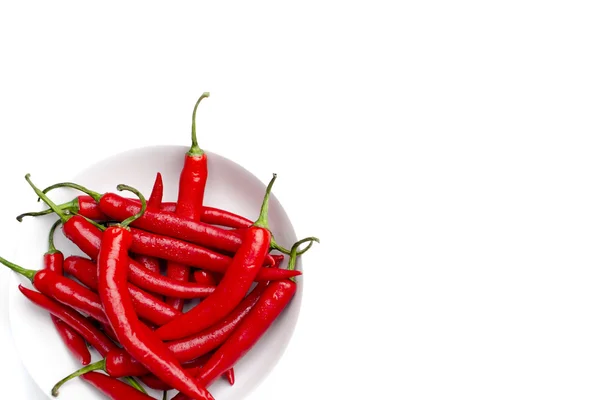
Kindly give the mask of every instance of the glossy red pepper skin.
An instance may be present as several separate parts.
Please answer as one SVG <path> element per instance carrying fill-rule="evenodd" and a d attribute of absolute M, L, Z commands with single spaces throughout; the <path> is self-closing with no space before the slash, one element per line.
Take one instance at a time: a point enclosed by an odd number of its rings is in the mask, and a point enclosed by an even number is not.
<path fill-rule="evenodd" d="M 54 326 L 65 345 L 82 365 L 88 365 L 91 360 L 91 355 L 85 341 L 81 335 L 54 315 L 50 315 Z M 54 250 L 44 254 L 44 268 L 58 274 L 62 274 L 63 270 L 64 256 L 62 252 Z"/>
<path fill-rule="evenodd" d="M 194 282 L 214 286 L 216 286 L 221 277 L 216 276 L 217 274 L 213 272 L 209 272 L 202 270 L 196 270 L 193 274 L 193 278 Z"/>
<path fill-rule="evenodd" d="M 265 258 L 270 248 L 271 235 L 269 230 L 259 227 L 252 227 L 247 230 L 241 246 L 235 255 L 231 264 L 213 293 L 193 308 L 155 331 L 156 335 L 163 340 L 172 340 L 182 338 L 197 333 L 221 320 L 234 309 L 243 299 L 250 288 L 262 266 Z"/>
<path fill-rule="evenodd" d="M 132 252 L 155 256 L 174 261 L 197 268 L 201 268 L 206 270 L 223 274 L 228 270 L 233 260 L 231 257 L 214 252 L 192 243 L 169 237 L 148 232 L 135 228 L 131 228 L 134 240 L 132 246 Z M 284 279 L 300 275 L 301 271 L 290 271 L 286 269 L 268 268 L 262 267 L 254 279 L 257 281 L 268 281 Z"/>
<path fill-rule="evenodd" d="M 138 254 L 132 254 L 132 259 L 134 260 L 147 269 L 152 272 L 159 274 L 161 273 L 160 262 L 159 258 Z"/>
<path fill-rule="evenodd" d="M 223 343 L 232 333 L 239 324 L 249 313 L 260 297 L 266 287 L 266 283 L 259 283 L 251 292 L 236 308 L 236 309 L 220 322 L 198 334 L 179 340 L 166 343 L 168 350 L 172 352 L 178 360 L 183 363 L 202 357 L 215 349 Z M 110 375 L 115 377 L 132 376 L 140 376 L 148 373 L 148 370 L 140 363 L 123 350 L 117 350 L 106 355 L 106 370 Z"/>
<path fill-rule="evenodd" d="M 234 370 L 232 367 L 225 372 L 225 376 L 231 386 L 233 386 L 235 383 L 235 377 Z"/>
<path fill-rule="evenodd" d="M 157 325 L 161 325 L 166 323 L 181 314 L 181 313 L 170 306 L 131 284 L 128 284 L 128 289 L 136 311 L 140 318 Z M 68 256 L 64 263 L 64 267 L 66 272 L 72 275 L 89 288 L 93 290 L 98 290 L 98 271 L 97 264 L 89 260 L 76 256 Z"/>
<path fill-rule="evenodd" d="M 118 347 L 103 333 L 98 329 L 89 321 L 79 313 L 42 294 L 19 285 L 19 289 L 25 297 L 35 304 L 61 319 L 65 323 L 76 331 L 104 357 L 112 350 L 118 350 Z"/>
<path fill-rule="evenodd" d="M 128 270 L 129 268 L 128 279 L 134 285 L 150 292 L 170 296 L 178 296 L 184 298 L 200 298 L 205 297 L 214 291 L 214 287 L 203 285 L 173 281 L 159 274 L 154 273 L 148 270 L 133 260 L 129 259 Z M 77 215 L 72 217 L 63 224 L 63 231 L 66 236 L 94 261 L 98 258 L 103 232 L 83 217 Z"/>
<path fill-rule="evenodd" d="M 147 210 L 142 217 L 133 222 L 132 226 L 151 232 L 184 240 L 210 248 L 235 254 L 242 242 L 242 235 L 235 231 L 223 229 L 216 226 L 182 217 L 176 214 L 162 211 Z M 101 211 L 114 220 L 123 220 L 139 213 L 141 208 L 140 204 L 113 193 L 106 193 L 100 198 L 99 205 Z"/>
<path fill-rule="evenodd" d="M 98 290 L 106 315 L 122 346 L 133 357 L 145 366 L 149 371 L 160 379 L 193 399 L 200 400 L 214 399 L 206 389 L 196 383 L 185 371 L 174 356 L 158 338 L 145 326 L 139 321 L 127 289 L 127 284 L 129 252 L 132 241 L 132 235 L 128 230 L 119 226 L 111 226 L 104 232 L 98 259 Z"/>
<path fill-rule="evenodd" d="M 100 299 L 96 293 L 75 281 L 51 271 L 41 270 L 34 275 L 33 286 L 43 294 L 68 306 L 89 315 L 94 319 L 100 322 L 107 322 Z"/>
<path fill-rule="evenodd" d="M 81 378 L 104 393 L 109 398 L 113 400 L 153 400 L 153 398 L 148 395 L 141 392 L 125 383 L 98 372 L 89 372 L 81 376 Z"/>
<path fill-rule="evenodd" d="M 201 369 L 197 380 L 203 385 L 208 386 L 218 377 L 230 368 L 252 348 L 286 307 L 295 295 L 297 287 L 296 283 L 289 280 L 270 283 L 248 315 L 240 324 L 226 342 L 221 345 Z M 174 397 L 173 400 L 181 400 L 188 398 L 181 394 Z"/>

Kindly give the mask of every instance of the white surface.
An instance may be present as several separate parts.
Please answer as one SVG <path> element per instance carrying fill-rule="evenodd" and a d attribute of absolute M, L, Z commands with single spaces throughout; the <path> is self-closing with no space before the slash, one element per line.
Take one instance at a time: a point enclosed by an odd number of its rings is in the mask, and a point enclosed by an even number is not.
<path fill-rule="evenodd" d="M 101 5 L 78 2 L 6 2 L 1 6 L 0 127 L 3 155 L 0 159 L 3 186 L 0 254 L 12 253 L 20 229 L 13 216 L 35 204 L 22 176 L 28 171 L 42 183 L 71 177 L 70 169 L 140 145 L 172 144 L 187 145 L 192 104 L 203 90 L 212 92 L 198 114 L 201 145 L 236 162 L 260 178 L 278 171 L 277 198 L 284 204 L 298 236 L 317 235 L 323 242 L 305 255 L 304 296 L 297 328 L 281 362 L 248 400 L 365 398 L 419 400 L 458 399 L 596 399 L 600 397 L 600 290 L 600 139 L 600 77 L 598 3 L 593 1 L 482 1 L 356 2 L 341 1 L 259 2 L 106 2 Z M 3 354 L 0 378 L 16 397 L 37 400 L 19 365 L 6 330 L 0 332 Z M 70 158 L 57 157 L 58 149 L 74 150 Z"/>
<path fill-rule="evenodd" d="M 31 376 L 48 398 L 52 399 L 50 391 L 56 382 L 81 367 L 65 348 L 46 312 L 35 306 L 21 294 L 17 287 L 19 283 L 26 284 L 27 279 L 14 275 L 9 281 L 9 314 L 11 330 L 20 359 Z M 81 170 L 67 181 L 77 182 L 100 193 L 113 192 L 119 183 L 125 183 L 149 195 L 157 172 L 161 172 L 165 184 L 163 201 L 176 201 L 179 177 L 188 147 L 180 146 L 154 146 L 132 150 L 114 155 Z M 241 399 L 257 387 L 273 368 L 283 353 L 294 331 L 301 304 L 303 283 L 299 278 L 297 292 L 291 303 L 255 346 L 235 365 L 236 384 L 232 387 L 222 379 L 215 382 L 209 389 L 216 398 L 226 400 Z M 207 151 L 209 173 L 205 196 L 205 205 L 215 205 L 255 220 L 264 196 L 266 185 L 242 167 L 219 155 Z M 25 227 L 18 241 L 19 245 L 13 259 L 19 260 L 19 265 L 38 267 L 43 253 L 47 251 L 48 232 L 56 217 L 23 220 Z M 287 248 L 297 241 L 293 227 L 282 206 L 274 193 L 269 199 L 269 225 L 278 243 Z M 63 387 L 60 396 L 63 400 L 91 399 L 102 399 L 103 395 L 82 380 L 73 380 Z M 66 255 L 75 254 L 85 256 L 83 252 L 58 232 L 55 245 Z M 63 193 L 51 192 L 51 198 L 59 204 L 70 200 L 81 193 L 67 188 Z M 52 183 L 42 184 L 32 175 L 31 180 L 41 189 Z M 163 393 L 148 390 L 152 395 L 158 397 Z M 302 271 L 301 256 L 296 267 Z M 96 352 L 93 361 L 101 359 Z M 127 197 L 133 194 L 124 192 Z"/>

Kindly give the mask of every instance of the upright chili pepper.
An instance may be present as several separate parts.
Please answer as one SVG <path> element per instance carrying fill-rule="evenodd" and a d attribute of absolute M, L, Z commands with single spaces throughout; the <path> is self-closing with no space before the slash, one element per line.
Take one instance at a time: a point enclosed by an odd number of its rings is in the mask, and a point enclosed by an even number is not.
<path fill-rule="evenodd" d="M 91 355 L 85 341 L 81 335 L 54 315 L 50 315 L 52 321 L 59 335 L 67 347 L 76 358 L 80 361 L 82 365 L 88 365 L 91 360 Z M 59 274 L 63 274 L 63 268 L 64 256 L 62 252 L 58 251 L 54 245 L 54 233 L 56 228 L 63 221 L 57 220 L 51 227 L 48 240 L 49 244 L 49 249 L 44 255 L 44 268 Z"/>
<path fill-rule="evenodd" d="M 88 372 L 80 377 L 104 393 L 109 398 L 113 400 L 152 400 L 153 398 L 146 394 L 118 380 L 97 372 Z"/>
<path fill-rule="evenodd" d="M 268 202 L 271 190 L 277 176 L 273 173 L 273 177 L 267 187 L 259 217 L 253 226 L 246 231 L 244 239 L 231 264 L 213 293 L 192 309 L 159 328 L 155 332 L 157 336 L 164 340 L 172 340 L 182 338 L 191 335 L 209 327 L 223 318 L 235 308 L 242 300 L 250 288 L 262 266 L 270 247 L 271 239 L 271 234 L 268 228 Z"/>
<path fill-rule="evenodd" d="M 65 323 L 75 330 L 104 357 L 112 350 L 117 350 L 118 348 L 109 338 L 84 317 L 77 312 L 38 292 L 29 289 L 19 284 L 19 289 L 25 297 L 35 304 L 61 319 Z"/>
<path fill-rule="evenodd" d="M 180 174 L 178 196 L 175 214 L 196 221 L 200 221 L 202 213 L 206 183 L 208 175 L 207 160 L 207 155 L 198 145 L 196 134 L 196 112 L 199 104 L 204 98 L 209 97 L 209 93 L 205 91 L 197 101 L 193 109 L 192 124 L 192 144 L 190 149 L 186 154 L 184 160 L 184 164 Z M 180 281 L 189 281 L 189 268 L 184 264 L 168 261 L 167 266 L 166 275 L 171 278 Z M 168 297 L 165 302 L 182 312 L 184 304 L 184 299 L 177 297 Z"/>
<path fill-rule="evenodd" d="M 132 242 L 132 236 L 126 226 L 143 215 L 147 206 L 144 198 L 137 190 L 125 185 L 119 185 L 117 189 L 131 191 L 139 197 L 142 205 L 139 213 L 125 220 L 121 224 L 107 228 L 103 235 L 98 261 L 99 292 L 106 315 L 120 342 L 125 350 L 144 365 L 148 370 L 164 382 L 191 397 L 198 400 L 214 399 L 206 389 L 196 384 L 181 366 L 175 357 L 157 337 L 145 326 L 139 321 L 127 288 L 128 253 Z"/>
<path fill-rule="evenodd" d="M 79 247 L 84 253 L 94 260 L 98 258 L 103 232 L 100 228 L 90 221 L 79 215 L 67 215 L 60 209 L 40 190 L 32 183 L 28 173 L 25 178 L 39 197 L 60 217 L 63 222 L 63 231 L 66 237 Z M 151 272 L 133 260 L 129 259 L 129 279 L 131 283 L 143 289 L 164 295 L 191 298 L 205 297 L 214 291 L 214 287 L 198 284 L 194 284 L 174 281 L 157 273 Z"/>
<path fill-rule="evenodd" d="M 201 369 L 197 379 L 202 384 L 207 386 L 231 367 L 253 347 L 287 306 L 296 293 L 297 285 L 293 280 L 283 280 L 270 283 L 248 315 L 239 325 L 232 334 L 214 353 Z M 292 248 L 288 268 L 295 268 L 298 246 L 306 240 L 313 240 L 306 239 L 296 243 Z M 181 392 L 171 400 L 183 400 L 188 398 Z"/>

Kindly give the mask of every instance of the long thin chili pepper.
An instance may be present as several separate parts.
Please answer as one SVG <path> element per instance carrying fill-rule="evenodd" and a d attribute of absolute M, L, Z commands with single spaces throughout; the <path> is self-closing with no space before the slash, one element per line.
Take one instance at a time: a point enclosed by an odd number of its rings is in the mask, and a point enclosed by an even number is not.
<path fill-rule="evenodd" d="M 231 228 L 246 228 L 252 225 L 253 221 L 232 212 L 209 206 L 204 206 L 200 220 L 206 223 Z M 100 211 L 98 204 L 94 198 L 88 195 L 81 195 L 70 201 L 57 206 L 62 210 L 81 215 L 94 220 L 103 221 L 109 218 Z M 18 215 L 17 219 L 20 223 L 24 217 L 30 216 L 34 217 L 52 214 L 54 212 L 51 208 L 37 212 L 29 212 Z M 163 202 L 160 207 L 162 211 L 174 213 L 176 208 L 176 202 Z M 44 189 L 44 194 L 56 187 L 61 187 L 67 182 L 56 184 Z M 131 200 L 135 202 L 140 203 L 134 199 Z"/>
<path fill-rule="evenodd" d="M 208 176 L 207 159 L 207 155 L 198 145 L 196 134 L 196 126 L 195 119 L 198 106 L 204 98 L 209 97 L 209 93 L 205 92 L 199 98 L 194 107 L 192 119 L 192 144 L 190 149 L 186 154 L 184 160 L 184 164 L 180 174 L 177 204 L 175 214 L 195 221 L 200 221 L 202 213 L 206 183 Z M 180 281 L 189 281 L 190 273 L 189 269 L 186 265 L 171 261 L 167 261 L 167 266 L 166 275 L 171 278 Z M 179 311 L 183 310 L 185 300 L 178 297 L 169 297 L 165 301 Z"/>
<path fill-rule="evenodd" d="M 293 280 L 284 280 L 270 283 L 248 315 L 239 325 L 228 339 L 218 348 L 207 362 L 201 369 L 197 379 L 202 384 L 208 386 L 218 377 L 230 368 L 252 348 L 268 329 L 290 302 L 296 293 L 297 285 Z M 290 257 L 288 268 L 295 268 L 298 246 L 305 241 L 299 241 L 292 248 L 292 253 Z M 181 392 L 171 400 L 183 400 L 188 398 Z"/>
<path fill-rule="evenodd" d="M 186 363 L 204 356 L 215 349 L 223 343 L 247 315 L 258 300 L 266 287 L 267 283 L 259 283 L 231 314 L 218 323 L 198 334 L 176 341 L 166 342 L 167 349 L 182 363 Z M 104 359 L 88 366 L 71 375 L 71 379 L 79 374 L 95 370 L 103 370 L 113 377 L 138 376 L 149 374 L 148 370 L 142 364 L 123 349 L 118 349 L 106 355 Z"/>
<path fill-rule="evenodd" d="M 210 248 L 232 253 L 236 252 L 241 245 L 243 233 L 233 230 L 228 230 L 199 221 L 191 220 L 170 212 L 165 212 L 161 210 L 147 210 L 142 217 L 133 222 L 133 226 L 152 232 L 169 236 L 192 242 Z M 140 209 L 139 203 L 114 193 L 101 194 L 90 190 L 80 185 L 69 182 L 63 182 L 52 187 L 67 187 L 80 190 L 94 198 L 98 203 L 101 211 L 113 220 L 123 220 L 139 213 Z M 271 235 L 270 247 L 288 255 L 290 250 L 281 247 Z"/>
<path fill-rule="evenodd" d="M 217 253 L 192 243 L 170 237 L 148 232 L 135 228 L 131 228 L 133 239 L 132 250 L 134 253 L 143 254 L 160 257 L 169 260 L 179 262 L 186 265 L 218 273 L 223 274 L 228 270 L 233 261 L 231 257 Z M 269 268 L 262 267 L 259 271 L 255 278 L 256 281 L 266 281 L 284 279 L 301 274 L 301 271 L 289 271 L 285 269 Z M 274 261 L 269 265 L 275 265 Z"/>
<path fill-rule="evenodd" d="M 139 321 L 127 289 L 128 253 L 132 242 L 132 238 L 127 226 L 138 218 L 142 216 L 146 208 L 145 199 L 137 190 L 125 185 L 119 185 L 117 189 L 131 191 L 139 197 L 142 205 L 140 212 L 126 219 L 118 225 L 107 228 L 103 235 L 98 262 L 99 292 L 106 315 L 120 342 L 125 350 L 144 365 L 148 370 L 164 382 L 191 397 L 197 400 L 214 399 L 204 387 L 197 385 L 181 366 L 175 357 L 158 338 L 145 326 Z"/>
<path fill-rule="evenodd" d="M 99 322 L 108 322 L 98 295 L 79 283 L 55 272 L 45 269 L 37 271 L 24 268 L 0 257 L 0 263 L 6 266 L 15 272 L 29 279 L 33 284 L 41 293 L 70 307 L 87 314 Z"/>
<path fill-rule="evenodd" d="M 88 372 L 80 377 L 104 393 L 109 398 L 113 400 L 152 400 L 153 398 L 146 394 L 118 380 L 97 372 Z"/>
<path fill-rule="evenodd" d="M 170 306 L 133 285 L 128 282 L 128 289 L 136 311 L 140 318 L 157 325 L 162 325 L 180 315 L 181 313 Z M 65 259 L 64 266 L 65 271 L 72 275 L 89 288 L 93 290 L 98 290 L 98 271 L 97 264 L 84 258 L 77 256 L 70 256 Z"/>
<path fill-rule="evenodd" d="M 235 255 L 231 264 L 213 293 L 189 311 L 161 327 L 155 331 L 156 335 L 164 340 L 172 340 L 182 338 L 197 333 L 219 321 L 232 311 L 242 300 L 250 288 L 262 266 L 270 247 L 271 239 L 271 234 L 268 228 L 268 203 L 272 187 L 277 176 L 273 173 L 273 177 L 267 187 L 259 217 L 253 226 L 247 230 L 241 246 Z"/>
<path fill-rule="evenodd" d="M 85 341 L 81 335 L 54 315 L 50 315 L 51 319 L 56 330 L 66 346 L 82 365 L 88 365 L 91 360 L 91 355 Z M 57 227 L 63 221 L 57 220 L 51 227 L 48 240 L 49 244 L 49 249 L 44 255 L 44 268 L 58 274 L 63 274 L 63 269 L 64 257 L 63 253 L 56 249 L 54 242 L 54 233 Z"/>
<path fill-rule="evenodd" d="M 104 357 L 112 350 L 117 350 L 118 348 L 106 335 L 99 330 L 89 321 L 79 313 L 38 292 L 29 289 L 19 284 L 19 290 L 32 302 L 56 316 L 75 330 Z"/>
<path fill-rule="evenodd" d="M 128 277 L 130 282 L 135 285 L 150 292 L 156 293 L 169 296 L 177 296 L 185 298 L 194 298 L 205 297 L 214 291 L 214 287 L 199 284 L 195 284 L 175 281 L 161 275 L 148 270 L 133 260 L 129 259 L 129 272 Z M 88 255 L 91 259 L 96 260 L 99 253 L 103 232 L 89 220 L 79 215 L 67 215 L 61 210 L 40 190 L 32 183 L 28 174 L 25 178 L 39 197 L 60 217 L 63 222 L 63 231 L 66 237 L 79 247 L 84 253 Z"/>

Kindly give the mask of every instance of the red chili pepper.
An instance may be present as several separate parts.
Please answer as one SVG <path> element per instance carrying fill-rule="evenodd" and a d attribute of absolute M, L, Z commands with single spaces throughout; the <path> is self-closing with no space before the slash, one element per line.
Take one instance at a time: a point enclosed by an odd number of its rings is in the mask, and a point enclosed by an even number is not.
<path fill-rule="evenodd" d="M 70 307 L 89 315 L 96 320 L 100 322 L 106 322 L 107 320 L 100 302 L 98 295 L 79 283 L 68 278 L 46 269 L 37 271 L 24 268 L 0 257 L 0 263 L 29 279 L 33 284 L 41 293 Z"/>
<path fill-rule="evenodd" d="M 235 383 L 235 379 L 234 368 L 232 367 L 225 372 L 225 376 L 231 386 L 233 386 Z"/>
<path fill-rule="evenodd" d="M 91 355 L 85 341 L 81 335 L 54 315 L 50 315 L 52 321 L 59 335 L 72 354 L 80 361 L 82 365 L 88 365 L 91 360 Z M 62 221 L 58 219 L 52 226 L 49 233 L 49 249 L 44 255 L 44 268 L 58 274 L 62 274 L 63 270 L 64 254 L 55 248 L 53 236 L 56 228 Z"/>
<path fill-rule="evenodd" d="M 104 393 L 109 398 L 115 400 L 152 400 L 153 398 L 146 394 L 118 380 L 97 372 L 90 372 L 80 376 L 86 381 Z"/>
<path fill-rule="evenodd" d="M 177 238 L 211 248 L 231 253 L 235 253 L 241 245 L 243 233 L 235 230 L 228 230 L 199 221 L 191 220 L 170 212 L 165 212 L 161 210 L 147 210 L 142 217 L 133 222 L 133 226 L 152 232 Z M 53 185 L 49 188 L 68 187 L 80 190 L 94 198 L 99 205 L 101 211 L 113 220 L 123 220 L 139 213 L 140 209 L 140 203 L 113 193 L 101 194 L 90 190 L 80 185 L 68 182 Z M 271 235 L 270 243 L 271 247 L 285 254 L 289 254 L 289 250 L 281 247 Z"/>
<path fill-rule="evenodd" d="M 206 223 L 231 228 L 246 228 L 252 225 L 253 221 L 231 212 L 214 207 L 204 206 L 200 220 Z M 109 218 L 100 211 L 98 204 L 94 198 L 88 195 L 81 195 L 69 202 L 58 205 L 61 210 L 80 215 L 93 220 L 104 221 Z M 38 212 L 30 212 L 21 214 L 16 218 L 20 223 L 25 216 L 41 216 L 55 213 L 50 209 Z M 163 202 L 160 207 L 161 211 L 174 213 L 176 208 L 176 202 Z M 44 190 L 45 193 L 56 187 L 61 187 L 69 183 L 65 182 L 50 186 Z M 130 199 L 138 204 L 140 203 L 135 199 Z"/>
<path fill-rule="evenodd" d="M 186 363 L 204 356 L 221 345 L 248 314 L 266 287 L 266 283 L 259 283 L 231 314 L 218 323 L 198 334 L 176 341 L 166 343 L 167 349 L 176 357 L 179 362 Z M 150 372 L 138 361 L 123 349 L 118 349 L 106 355 L 105 359 L 89 365 L 82 373 L 92 370 L 103 370 L 113 377 L 136 376 L 146 375 Z"/>
<path fill-rule="evenodd" d="M 144 214 L 146 208 L 145 199 L 136 189 L 120 184 L 117 189 L 131 191 L 140 197 L 142 205 L 139 213 L 125 220 L 121 224 L 107 228 L 103 236 L 98 261 L 99 293 L 106 315 L 120 342 L 124 349 L 147 368 L 152 373 L 164 382 L 191 397 L 198 400 L 213 399 L 212 395 L 204 388 L 196 384 L 181 366 L 175 357 L 153 333 L 139 321 L 127 289 L 128 254 L 132 241 L 132 236 L 126 227 L 132 222 Z"/>
<path fill-rule="evenodd" d="M 269 283 L 256 304 L 242 321 L 229 338 L 218 348 L 207 362 L 201 369 L 197 379 L 202 384 L 207 386 L 231 367 L 252 348 L 287 306 L 296 293 L 297 285 L 293 280 L 284 280 Z M 296 261 L 298 245 L 313 238 L 298 241 L 292 248 L 288 268 L 293 269 Z M 188 398 L 181 392 L 171 400 L 183 400 Z"/>
<path fill-rule="evenodd" d="M 169 260 L 179 262 L 186 265 L 211 271 L 223 274 L 228 270 L 233 261 L 231 257 L 217 253 L 194 244 L 177 239 L 148 232 L 135 228 L 131 228 L 133 238 L 132 251 L 136 253 L 160 257 Z M 295 276 L 300 275 L 301 271 L 289 271 L 284 269 L 268 268 L 262 267 L 254 279 L 257 281 L 265 281 L 285 279 Z"/>
<path fill-rule="evenodd" d="M 170 306 L 131 284 L 128 284 L 128 289 L 137 313 L 142 319 L 154 324 L 161 325 L 166 323 L 181 314 L 181 313 Z M 70 256 L 65 259 L 64 266 L 66 272 L 72 275 L 89 288 L 93 290 L 98 290 L 98 271 L 97 264 L 91 261 L 78 256 Z"/>
<path fill-rule="evenodd" d="M 99 330 L 89 321 L 79 313 L 42 294 L 19 285 L 19 290 L 32 302 L 56 316 L 79 333 L 91 345 L 104 357 L 112 350 L 117 350 L 118 348 L 106 335 Z"/>
<path fill-rule="evenodd" d="M 193 276 L 194 282 L 209 285 L 216 285 L 220 277 L 215 277 L 216 273 L 212 273 L 202 270 L 198 270 L 194 271 Z"/>
<path fill-rule="evenodd" d="M 185 298 L 193 298 L 204 297 L 213 292 L 215 287 L 174 281 L 159 274 L 154 273 L 148 270 L 133 260 L 129 259 L 129 281 L 136 286 L 154 293 L 170 296 L 177 296 Z M 33 189 L 52 210 L 60 217 L 63 222 L 63 231 L 66 237 L 68 238 L 93 260 L 97 259 L 103 234 L 102 230 L 92 222 L 78 215 L 67 215 L 61 210 L 41 191 L 32 183 L 27 174 L 26 179 Z"/>
<path fill-rule="evenodd" d="M 246 231 L 244 239 L 231 264 L 213 293 L 189 311 L 161 327 L 154 332 L 163 340 L 170 340 L 182 338 L 201 331 L 219 321 L 232 311 L 242 300 L 250 288 L 262 266 L 270 247 L 271 239 L 271 234 L 268 228 L 267 216 L 268 212 L 268 202 L 271 190 L 276 178 L 275 173 L 267 188 L 259 217 L 256 223 Z"/>
<path fill-rule="evenodd" d="M 192 124 L 192 145 L 190 149 L 186 154 L 184 160 L 184 164 L 180 174 L 177 204 L 175 214 L 195 221 L 200 221 L 202 213 L 206 183 L 208 177 L 207 156 L 203 150 L 199 147 L 197 141 L 195 119 L 198 106 L 203 99 L 209 96 L 209 92 L 204 92 L 196 103 L 193 111 Z M 190 275 L 189 269 L 186 265 L 168 260 L 167 265 L 166 275 L 171 278 L 180 281 L 189 281 Z M 165 302 L 182 312 L 185 301 L 184 299 L 177 297 L 168 297 Z"/>

